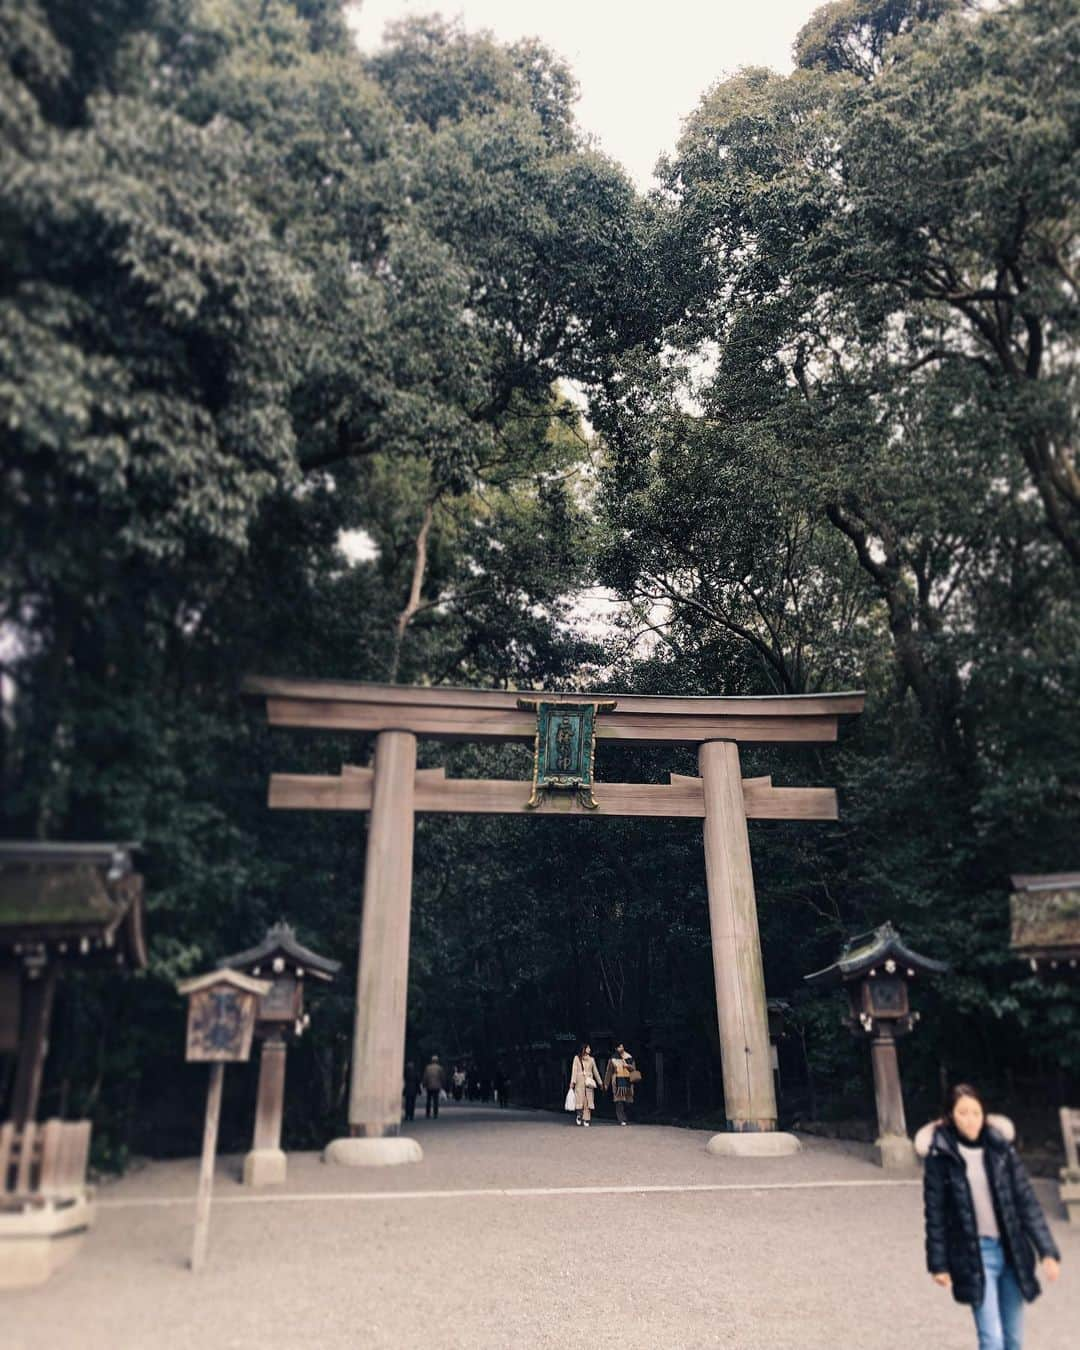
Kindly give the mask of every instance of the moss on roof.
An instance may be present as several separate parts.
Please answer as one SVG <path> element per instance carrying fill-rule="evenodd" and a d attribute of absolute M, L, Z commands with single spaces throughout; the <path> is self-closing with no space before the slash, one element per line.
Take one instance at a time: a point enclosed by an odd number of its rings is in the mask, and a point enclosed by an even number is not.
<path fill-rule="evenodd" d="M 90 864 L 58 865 L 19 862 L 0 866 L 0 928 L 53 927 L 86 927 L 90 929 L 108 928 L 121 917 L 124 907 L 110 897 L 100 870 Z"/>

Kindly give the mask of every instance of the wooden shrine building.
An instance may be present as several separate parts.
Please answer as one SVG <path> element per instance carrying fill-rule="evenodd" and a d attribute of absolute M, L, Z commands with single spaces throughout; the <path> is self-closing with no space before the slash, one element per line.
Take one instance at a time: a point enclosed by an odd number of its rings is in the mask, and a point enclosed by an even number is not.
<path fill-rule="evenodd" d="M 0 843 L 0 1054 L 15 1055 L 15 1071 L 9 1115 L 18 1127 L 36 1117 L 57 977 L 67 968 L 143 969 L 147 959 L 143 928 L 142 877 L 133 870 L 130 844 L 100 843 L 51 843 L 7 841 Z"/>
<path fill-rule="evenodd" d="M 271 726 L 376 735 L 373 767 L 348 766 L 332 777 L 273 773 L 268 800 L 273 809 L 369 811 L 349 1119 L 350 1135 L 359 1140 L 398 1134 L 405 1037 L 414 819 L 417 812 L 615 816 L 690 817 L 702 819 L 726 1114 L 731 1135 L 745 1137 L 745 1151 L 756 1146 L 749 1136 L 776 1131 L 776 1110 L 761 953 L 747 824 L 748 819 L 836 820 L 837 797 L 830 787 L 775 787 L 770 778 L 742 779 L 740 745 L 812 745 L 836 742 L 839 720 L 862 712 L 863 693 L 759 697 L 687 697 L 537 693 L 248 677 L 243 692 L 263 699 Z M 532 743 L 535 764 L 532 781 L 454 780 L 439 769 L 417 770 L 417 740 Z M 668 784 L 614 783 L 595 776 L 594 754 L 612 742 L 695 747 L 700 775 L 671 774 Z M 341 1160 L 364 1161 L 363 1150 L 338 1150 Z"/>
<path fill-rule="evenodd" d="M 37 1119 L 57 980 L 65 970 L 98 968 L 113 971 L 146 967 L 146 952 L 142 922 L 142 878 L 132 869 L 131 844 L 78 843 L 0 842 L 0 1117 L 0 1188 L 0 1290 L 40 1284 L 76 1253 L 94 1219 L 93 1190 L 85 1184 L 92 1124 L 90 1120 Z"/>

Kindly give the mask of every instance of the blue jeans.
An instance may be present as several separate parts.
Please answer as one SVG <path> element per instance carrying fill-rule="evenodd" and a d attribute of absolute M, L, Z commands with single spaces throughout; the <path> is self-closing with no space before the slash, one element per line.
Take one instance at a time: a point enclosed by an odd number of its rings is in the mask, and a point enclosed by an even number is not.
<path fill-rule="evenodd" d="M 1022 1334 L 1023 1298 L 1013 1270 L 1006 1260 L 1001 1242 L 998 1238 L 980 1237 L 980 1245 L 985 1281 L 985 1292 L 982 1304 L 974 1310 L 979 1350 L 1021 1350 Z"/>

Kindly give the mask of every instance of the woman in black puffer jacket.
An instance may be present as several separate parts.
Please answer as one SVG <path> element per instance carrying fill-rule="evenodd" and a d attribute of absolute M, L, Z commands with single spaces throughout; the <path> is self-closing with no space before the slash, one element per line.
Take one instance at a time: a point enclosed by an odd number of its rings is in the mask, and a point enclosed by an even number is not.
<path fill-rule="evenodd" d="M 950 1091 L 943 1120 L 926 1125 L 916 1134 L 915 1150 L 926 1159 L 924 1186 L 927 1266 L 936 1283 L 951 1288 L 956 1301 L 973 1306 L 980 1350 L 1021 1350 L 1023 1301 L 1032 1301 L 1041 1292 L 1035 1274 L 1035 1252 L 1041 1258 L 1046 1278 L 1052 1282 L 1058 1277 L 1060 1256 L 1029 1178 L 1012 1143 L 1013 1127 L 1005 1117 L 988 1116 L 976 1090 L 962 1083 Z"/>

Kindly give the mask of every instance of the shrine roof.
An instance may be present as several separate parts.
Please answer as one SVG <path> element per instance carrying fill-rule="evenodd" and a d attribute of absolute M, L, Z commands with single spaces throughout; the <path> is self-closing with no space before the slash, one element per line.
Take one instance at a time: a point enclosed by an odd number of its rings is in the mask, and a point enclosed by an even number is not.
<path fill-rule="evenodd" d="M 65 954 L 69 943 L 74 944 L 74 954 L 91 958 L 107 955 L 110 962 L 129 960 L 136 968 L 145 967 L 147 958 L 142 927 L 142 877 L 133 871 L 130 850 L 137 846 L 129 843 L 50 843 L 7 841 L 0 844 L 0 948 L 45 948 Z"/>
<path fill-rule="evenodd" d="M 1010 946 L 1017 954 L 1035 961 L 1038 957 L 1054 961 L 1065 959 L 1074 962 L 1080 955 L 1080 872 L 1036 875 L 1015 875 L 1011 880 L 1015 889 L 1010 898 L 1011 935 Z"/>
<path fill-rule="evenodd" d="M 855 978 L 892 959 L 898 966 L 926 974 L 942 974 L 949 969 L 948 964 L 923 956 L 907 946 L 890 921 L 869 932 L 852 937 L 845 945 L 837 961 L 824 969 L 804 977 L 805 982 L 812 984 L 834 984 Z"/>
<path fill-rule="evenodd" d="M 219 960 L 217 967 L 235 969 L 260 965 L 280 955 L 317 977 L 327 980 L 333 979 L 340 971 L 342 962 L 321 956 L 299 942 L 292 927 L 282 920 L 271 927 L 261 941 L 253 947 Z"/>
<path fill-rule="evenodd" d="M 1015 891 L 1045 891 L 1066 890 L 1080 888 L 1080 872 L 1068 872 L 1052 874 L 1013 875 L 1010 880 Z"/>

